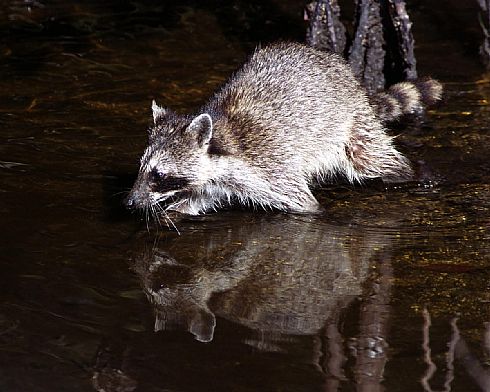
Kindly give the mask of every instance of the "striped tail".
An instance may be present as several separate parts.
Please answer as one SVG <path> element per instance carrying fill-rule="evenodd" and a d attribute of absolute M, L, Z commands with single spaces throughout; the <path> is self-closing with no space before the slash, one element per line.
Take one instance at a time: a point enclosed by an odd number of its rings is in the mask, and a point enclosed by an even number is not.
<path fill-rule="evenodd" d="M 402 82 L 392 85 L 389 89 L 371 96 L 370 100 L 379 118 L 383 122 L 392 122 L 407 114 L 418 114 L 423 113 L 426 107 L 434 104 L 441 99 L 443 90 L 442 84 L 434 79 L 428 78 L 424 78 L 411 81 Z"/>

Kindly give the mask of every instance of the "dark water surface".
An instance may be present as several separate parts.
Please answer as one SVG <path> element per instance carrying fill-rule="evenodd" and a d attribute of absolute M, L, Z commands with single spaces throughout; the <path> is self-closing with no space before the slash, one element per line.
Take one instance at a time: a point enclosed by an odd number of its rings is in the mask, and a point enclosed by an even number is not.
<path fill-rule="evenodd" d="M 387 188 L 375 182 L 361 187 L 329 184 L 316 193 L 328 211 L 324 217 L 306 217 L 257 212 L 229 211 L 176 222 L 181 235 L 164 227 L 149 227 L 120 208 L 121 192 L 129 188 L 146 141 L 151 99 L 179 110 L 190 110 L 200 104 L 240 64 L 256 43 L 282 38 L 302 39 L 302 2 L 181 2 L 177 5 L 146 1 L 120 2 L 0 1 L 0 246 L 0 391 L 490 391 L 490 75 L 483 72 L 476 55 L 480 36 L 475 2 L 451 1 L 439 10 L 436 1 L 413 2 L 412 9 L 420 74 L 432 74 L 446 84 L 445 102 L 428 114 L 425 124 L 405 126 L 397 140 L 422 173 L 420 182 Z"/>

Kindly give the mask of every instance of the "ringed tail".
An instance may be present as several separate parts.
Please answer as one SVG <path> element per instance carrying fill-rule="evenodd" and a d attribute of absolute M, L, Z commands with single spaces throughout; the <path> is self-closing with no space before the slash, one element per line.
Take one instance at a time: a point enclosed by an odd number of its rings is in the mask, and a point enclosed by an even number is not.
<path fill-rule="evenodd" d="M 422 78 L 417 80 L 401 82 L 393 85 L 386 90 L 373 95 L 370 99 L 379 118 L 382 122 L 391 122 L 396 120 L 405 115 L 415 114 L 419 114 L 423 113 L 427 106 L 431 106 L 442 98 L 443 87 L 441 83 L 431 78 Z"/>

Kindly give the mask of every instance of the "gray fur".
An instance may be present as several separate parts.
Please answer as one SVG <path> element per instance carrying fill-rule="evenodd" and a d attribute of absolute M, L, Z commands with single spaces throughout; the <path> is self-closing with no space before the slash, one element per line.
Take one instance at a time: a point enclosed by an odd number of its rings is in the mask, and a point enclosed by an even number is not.
<path fill-rule="evenodd" d="M 176 115 L 169 110 L 152 105 L 155 124 L 150 130 L 149 145 L 142 158 L 139 176 L 128 199 L 128 206 L 148 208 L 164 202 L 165 209 L 195 215 L 235 202 L 242 204 L 299 213 L 310 213 L 322 210 L 308 187 L 314 179 L 327 180 L 342 174 L 351 182 L 361 182 L 366 179 L 379 177 L 386 181 L 397 181 L 411 179 L 412 171 L 406 158 L 394 148 L 392 137 L 388 136 L 382 123 L 389 115 L 379 116 L 384 100 L 379 99 L 373 104 L 345 61 L 335 54 L 322 52 L 299 44 L 281 43 L 258 49 L 218 92 L 193 116 Z M 410 85 L 407 89 L 410 93 L 409 104 L 421 108 L 423 95 Z M 400 115 L 406 112 L 394 99 L 393 105 Z M 183 184 L 178 190 L 165 185 L 167 179 L 173 184 Z"/>

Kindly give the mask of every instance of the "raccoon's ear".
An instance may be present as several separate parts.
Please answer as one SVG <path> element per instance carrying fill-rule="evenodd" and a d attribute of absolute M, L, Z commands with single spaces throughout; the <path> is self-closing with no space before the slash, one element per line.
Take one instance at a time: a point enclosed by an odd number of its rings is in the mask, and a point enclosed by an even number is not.
<path fill-rule="evenodd" d="M 204 113 L 194 118 L 188 127 L 187 126 L 187 131 L 192 134 L 192 136 L 196 138 L 198 144 L 200 148 L 208 144 L 212 136 L 213 128 L 212 120 L 210 114 Z"/>
<path fill-rule="evenodd" d="M 155 125 L 156 125 L 158 119 L 164 116 L 166 112 L 165 108 L 161 107 L 158 106 L 155 100 L 153 100 L 152 103 L 152 107 L 153 117 Z"/>

